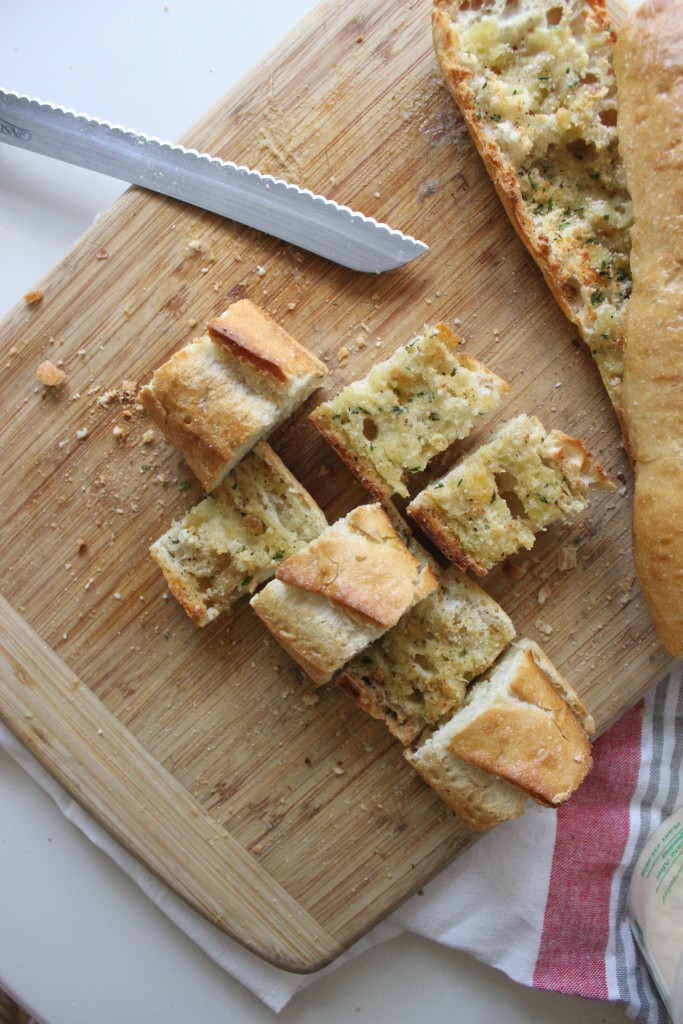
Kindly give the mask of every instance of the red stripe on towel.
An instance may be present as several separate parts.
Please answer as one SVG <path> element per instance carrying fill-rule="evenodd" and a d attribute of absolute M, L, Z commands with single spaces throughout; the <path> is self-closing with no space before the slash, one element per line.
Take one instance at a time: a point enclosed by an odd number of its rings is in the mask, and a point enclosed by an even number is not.
<path fill-rule="evenodd" d="M 592 998 L 608 999 L 605 958 L 609 936 L 611 886 L 614 873 L 621 862 L 629 832 L 629 804 L 637 783 L 640 760 L 642 709 L 639 705 L 630 710 L 595 743 L 593 749 L 593 767 L 588 777 L 568 802 L 557 810 L 557 828 L 541 942 L 533 979 L 534 987 Z"/>

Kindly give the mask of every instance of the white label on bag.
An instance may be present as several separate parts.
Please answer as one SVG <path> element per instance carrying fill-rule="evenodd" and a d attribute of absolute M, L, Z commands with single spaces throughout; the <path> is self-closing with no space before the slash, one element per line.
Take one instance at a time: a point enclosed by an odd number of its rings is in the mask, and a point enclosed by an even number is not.
<path fill-rule="evenodd" d="M 631 882 L 630 903 L 634 935 L 644 955 L 654 979 L 670 1013 L 677 970 L 683 954 L 683 807 L 662 823 L 649 840 L 638 859 Z"/>

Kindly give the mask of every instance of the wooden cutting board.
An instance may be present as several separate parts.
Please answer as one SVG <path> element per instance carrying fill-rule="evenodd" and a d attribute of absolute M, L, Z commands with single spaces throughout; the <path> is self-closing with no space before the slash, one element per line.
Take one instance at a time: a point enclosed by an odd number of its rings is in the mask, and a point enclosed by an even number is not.
<path fill-rule="evenodd" d="M 406 268 L 380 276 L 363 276 L 173 201 L 131 188 L 40 284 L 45 298 L 35 306 L 20 302 L 2 324 L 1 481 L 0 715 L 35 755 L 110 833 L 211 922 L 269 961 L 294 971 L 310 971 L 333 958 L 465 848 L 474 837 L 418 778 L 386 731 L 331 686 L 316 693 L 260 626 L 246 602 L 205 630 L 196 630 L 171 598 L 146 549 L 201 494 L 183 461 L 146 422 L 123 380 L 138 382 L 240 293 L 263 305 L 293 334 L 328 362 L 332 373 L 319 398 L 334 393 L 431 321 L 455 322 L 469 349 L 514 385 L 499 420 L 524 410 L 587 441 L 620 485 L 616 493 L 595 495 L 589 513 L 573 526 L 549 530 L 520 562 L 520 579 L 498 571 L 485 583 L 524 635 L 538 640 L 582 696 L 603 730 L 665 672 L 672 662 L 657 642 L 633 574 L 630 550 L 631 478 L 616 422 L 593 365 L 504 216 L 434 61 L 427 0 L 390 6 L 378 0 L 324 3 L 181 141 L 300 183 L 427 240 L 431 252 Z M 333 520 L 368 497 L 307 422 L 314 399 L 273 437 L 274 446 Z M 45 358 L 64 365 L 68 386 L 56 396 L 36 385 L 35 368 Z M 576 551 L 576 568 L 559 570 L 558 551 Z"/>

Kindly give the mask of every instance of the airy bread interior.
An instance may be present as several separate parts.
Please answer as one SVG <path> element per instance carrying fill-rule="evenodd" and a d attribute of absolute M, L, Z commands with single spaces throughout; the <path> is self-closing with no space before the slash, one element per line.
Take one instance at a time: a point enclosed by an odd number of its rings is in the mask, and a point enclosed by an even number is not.
<path fill-rule="evenodd" d="M 426 487 L 408 506 L 408 512 L 448 557 L 464 568 L 484 575 L 496 564 L 523 548 L 531 549 L 536 533 L 559 519 L 569 520 L 587 508 L 587 493 L 590 485 L 612 487 L 603 469 L 579 441 L 559 431 L 548 432 L 537 418 L 522 414 L 502 426 L 489 441 L 465 456 L 444 476 Z"/>
<path fill-rule="evenodd" d="M 345 667 L 337 683 L 357 704 L 374 717 L 384 720 L 390 732 L 405 744 L 413 742 L 423 730 L 434 726 L 462 706 L 468 684 L 490 666 L 515 635 L 514 625 L 499 604 L 455 566 L 439 573 L 439 589 L 414 607 L 390 630 Z"/>
<path fill-rule="evenodd" d="M 327 525 L 324 515 L 312 498 L 265 442 L 261 442 L 231 472 L 213 492 L 191 509 L 152 545 L 150 553 L 165 575 L 169 588 L 198 626 L 207 625 L 243 595 L 252 593 L 258 585 L 273 576 L 280 563 L 319 534 Z"/>
<path fill-rule="evenodd" d="M 456 441 L 467 437 L 481 418 L 494 411 L 509 388 L 506 382 L 470 355 L 459 351 L 460 341 L 444 323 L 426 329 L 399 349 L 387 360 L 373 366 L 366 377 L 347 386 L 334 398 L 318 406 L 310 416 L 311 421 L 335 449 L 343 460 L 378 499 L 383 500 L 396 493 L 408 497 L 407 482 L 411 474 L 424 470 L 430 461 Z"/>

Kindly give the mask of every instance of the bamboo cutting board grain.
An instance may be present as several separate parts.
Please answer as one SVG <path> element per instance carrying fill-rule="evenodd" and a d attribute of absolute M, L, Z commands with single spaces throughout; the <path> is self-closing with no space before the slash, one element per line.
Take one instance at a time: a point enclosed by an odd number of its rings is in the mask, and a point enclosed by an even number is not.
<path fill-rule="evenodd" d="M 604 729 L 666 671 L 671 660 L 657 643 L 633 574 L 630 552 L 631 478 L 614 417 L 591 361 L 507 221 L 434 62 L 427 0 L 394 5 L 354 0 L 323 4 L 181 141 L 295 181 L 423 238 L 432 251 L 407 268 L 377 277 L 359 275 L 198 210 L 131 188 L 42 282 L 43 302 L 17 306 L 2 325 L 1 492 L 0 715 L 99 822 L 203 915 L 263 957 L 290 970 L 307 971 L 329 961 L 462 850 L 473 837 L 404 762 L 396 742 L 331 686 L 316 693 L 264 631 L 245 602 L 203 631 L 196 630 L 167 593 L 146 548 L 201 495 L 187 467 L 143 417 L 128 381 L 139 381 L 240 293 L 252 298 L 327 362 L 333 373 L 318 397 L 328 396 L 407 340 L 427 321 L 457 321 L 468 349 L 513 383 L 500 419 L 523 410 L 586 440 L 621 486 L 614 494 L 597 495 L 582 521 L 544 534 L 532 553 L 520 559 L 521 579 L 496 571 L 486 585 L 511 615 L 520 634 L 539 640 Z M 273 445 L 333 520 L 368 497 L 306 421 L 315 398 L 273 437 Z M 36 386 L 35 368 L 45 358 L 64 363 L 68 386 L 56 396 Z M 576 568 L 558 570 L 559 548 L 576 551 Z"/>

